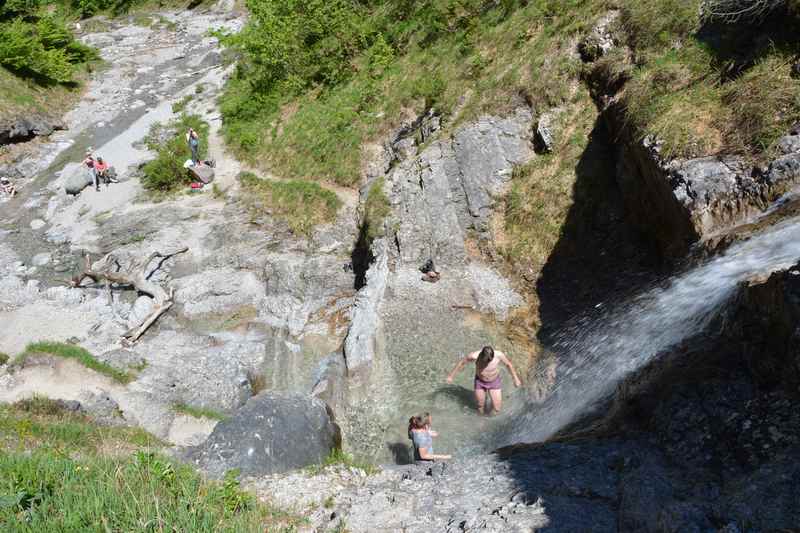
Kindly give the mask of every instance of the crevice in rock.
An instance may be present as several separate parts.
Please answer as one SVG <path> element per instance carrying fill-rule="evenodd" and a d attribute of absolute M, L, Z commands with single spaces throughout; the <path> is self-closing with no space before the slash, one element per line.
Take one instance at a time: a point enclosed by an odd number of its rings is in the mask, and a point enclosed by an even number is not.
<path fill-rule="evenodd" d="M 359 290 L 366 285 L 366 274 L 371 264 L 375 261 L 375 257 L 371 249 L 371 240 L 369 237 L 369 222 L 364 219 L 359 228 L 359 235 L 351 254 L 351 260 L 354 276 L 354 289 Z M 399 242 L 397 245 L 399 251 Z"/>

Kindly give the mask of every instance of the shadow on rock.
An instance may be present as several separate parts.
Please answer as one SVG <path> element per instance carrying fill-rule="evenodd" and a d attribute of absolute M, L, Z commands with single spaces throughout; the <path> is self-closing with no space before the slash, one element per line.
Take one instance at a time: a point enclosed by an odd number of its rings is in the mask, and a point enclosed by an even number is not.
<path fill-rule="evenodd" d="M 387 447 L 392 455 L 395 464 L 402 465 L 412 464 L 413 460 L 411 446 L 402 442 L 396 442 L 392 443 L 388 443 Z"/>
<path fill-rule="evenodd" d="M 542 270 L 535 287 L 540 301 L 539 313 L 542 325 L 539 336 L 544 345 L 548 345 L 549 336 L 563 325 L 569 318 L 590 313 L 599 304 L 606 306 L 631 294 L 653 277 L 652 272 L 660 263 L 656 249 L 628 221 L 621 190 L 616 180 L 617 164 L 616 148 L 611 141 L 603 120 L 599 118 L 591 132 L 589 142 L 575 168 L 576 177 L 573 189 L 573 202 L 562 229 L 559 239 Z"/>

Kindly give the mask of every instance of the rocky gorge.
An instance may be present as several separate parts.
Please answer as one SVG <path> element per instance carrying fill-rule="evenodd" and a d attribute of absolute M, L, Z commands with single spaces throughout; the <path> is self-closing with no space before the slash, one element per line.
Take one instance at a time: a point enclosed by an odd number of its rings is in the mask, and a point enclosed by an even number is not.
<path fill-rule="evenodd" d="M 588 84 L 599 116 L 584 162 L 605 186 L 607 231 L 620 235 L 603 266 L 637 274 L 587 293 L 571 293 L 562 279 L 592 284 L 564 261 L 547 265 L 534 292 L 519 268 L 501 257 L 501 222 L 515 170 L 550 153 L 559 109 L 542 109 L 519 97 L 507 111 L 452 126 L 434 107 L 413 115 L 368 147 L 357 190 L 323 183 L 341 201 L 335 219 L 302 236 L 272 212 L 251 213 L 239 175 L 252 167 L 234 156 L 221 138 L 219 94 L 232 69 L 209 30 L 239 31 L 246 14 L 224 2 L 188 13 L 160 13 L 166 22 L 145 27 L 117 20 L 80 38 L 98 49 L 109 66 L 94 76 L 80 102 L 55 126 L 22 121 L 9 128 L 3 172 L 14 176 L 20 194 L 0 204 L 0 352 L 25 355 L 0 366 L 0 401 L 13 402 L 36 394 L 73 402 L 100 424 L 138 426 L 164 441 L 173 456 L 218 479 L 237 467 L 245 486 L 267 502 L 303 514 L 308 531 L 789 531 L 800 525 L 800 470 L 793 461 L 800 453 L 800 358 L 797 341 L 800 222 L 795 218 L 800 167 L 800 132 L 786 131 L 773 158 L 759 165 L 733 154 L 674 159 L 662 155 L 658 140 L 629 134 L 619 94 L 623 86 L 592 71 L 595 61 L 623 46 L 611 27 L 618 14 L 606 13 L 574 48 L 592 75 Z M 209 123 L 208 155 L 216 161 L 214 190 L 153 199 L 141 187 L 141 166 L 153 156 L 141 141 L 153 125 L 171 120 L 180 101 Z M 525 387 L 508 391 L 503 415 L 480 419 L 474 412 L 468 375 L 448 386 L 443 379 L 460 356 L 485 344 L 501 346 L 525 377 Z M 110 253 L 121 270 L 139 264 L 147 279 L 167 288 L 173 304 L 135 343 L 124 338 L 152 312 L 153 296 L 110 283 L 69 284 L 68 276 L 99 266 Z M 429 410 L 441 435 L 436 448 L 455 460 L 414 466 L 406 432 L 409 415 Z M 89 146 L 116 166 L 121 183 L 68 196 L 63 185 L 82 170 L 78 161 Z M 29 345 L 45 341 L 79 346 L 127 377 L 123 382 Z M 311 469 L 339 447 L 375 468 L 335 465 Z M 367 239 L 366 205 L 374 194 L 386 199 L 386 212 Z M 443 276 L 436 284 L 423 282 L 419 268 L 430 259 Z M 589 240 L 563 245 L 578 259 L 599 244 Z M 527 317 L 538 304 L 543 327 L 535 331 Z"/>

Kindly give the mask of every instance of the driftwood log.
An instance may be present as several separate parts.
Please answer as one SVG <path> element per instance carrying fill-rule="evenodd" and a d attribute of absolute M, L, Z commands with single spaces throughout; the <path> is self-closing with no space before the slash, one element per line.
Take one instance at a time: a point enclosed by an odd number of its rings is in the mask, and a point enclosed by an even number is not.
<path fill-rule="evenodd" d="M 110 292 L 112 284 L 127 287 L 149 296 L 153 299 L 153 310 L 141 323 L 128 330 L 122 337 L 124 343 L 131 344 L 136 342 L 153 323 L 173 305 L 174 289 L 166 289 L 159 284 L 150 280 L 152 276 L 163 264 L 168 259 L 174 256 L 188 251 L 188 247 L 183 248 L 167 254 L 155 251 L 142 260 L 134 260 L 125 270 L 113 253 L 109 253 L 93 268 L 89 253 L 85 255 L 86 262 L 84 270 L 73 276 L 70 284 L 74 287 L 81 287 L 84 280 L 88 278 L 97 283 L 105 281 Z M 150 263 L 156 259 L 160 259 L 153 269 L 148 270 Z"/>

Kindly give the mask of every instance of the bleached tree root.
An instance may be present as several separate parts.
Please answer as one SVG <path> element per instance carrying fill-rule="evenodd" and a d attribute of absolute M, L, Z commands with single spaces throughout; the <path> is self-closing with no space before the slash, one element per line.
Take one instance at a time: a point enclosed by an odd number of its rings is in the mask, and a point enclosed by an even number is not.
<path fill-rule="evenodd" d="M 112 252 L 108 254 L 93 268 L 89 253 L 85 254 L 86 264 L 84 270 L 73 276 L 70 285 L 74 287 L 81 287 L 84 280 L 88 278 L 95 282 L 106 281 L 109 291 L 112 284 L 124 286 L 151 297 L 153 301 L 153 310 L 143 320 L 139 325 L 133 327 L 122 336 L 123 343 L 130 345 L 136 342 L 159 317 L 170 309 L 174 302 L 174 288 L 166 289 L 159 284 L 150 280 L 153 274 L 160 268 L 164 261 L 174 256 L 188 251 L 188 246 L 167 254 L 155 251 L 142 260 L 133 260 L 125 270 Z M 156 259 L 160 259 L 153 269 L 148 270 L 149 264 Z"/>

